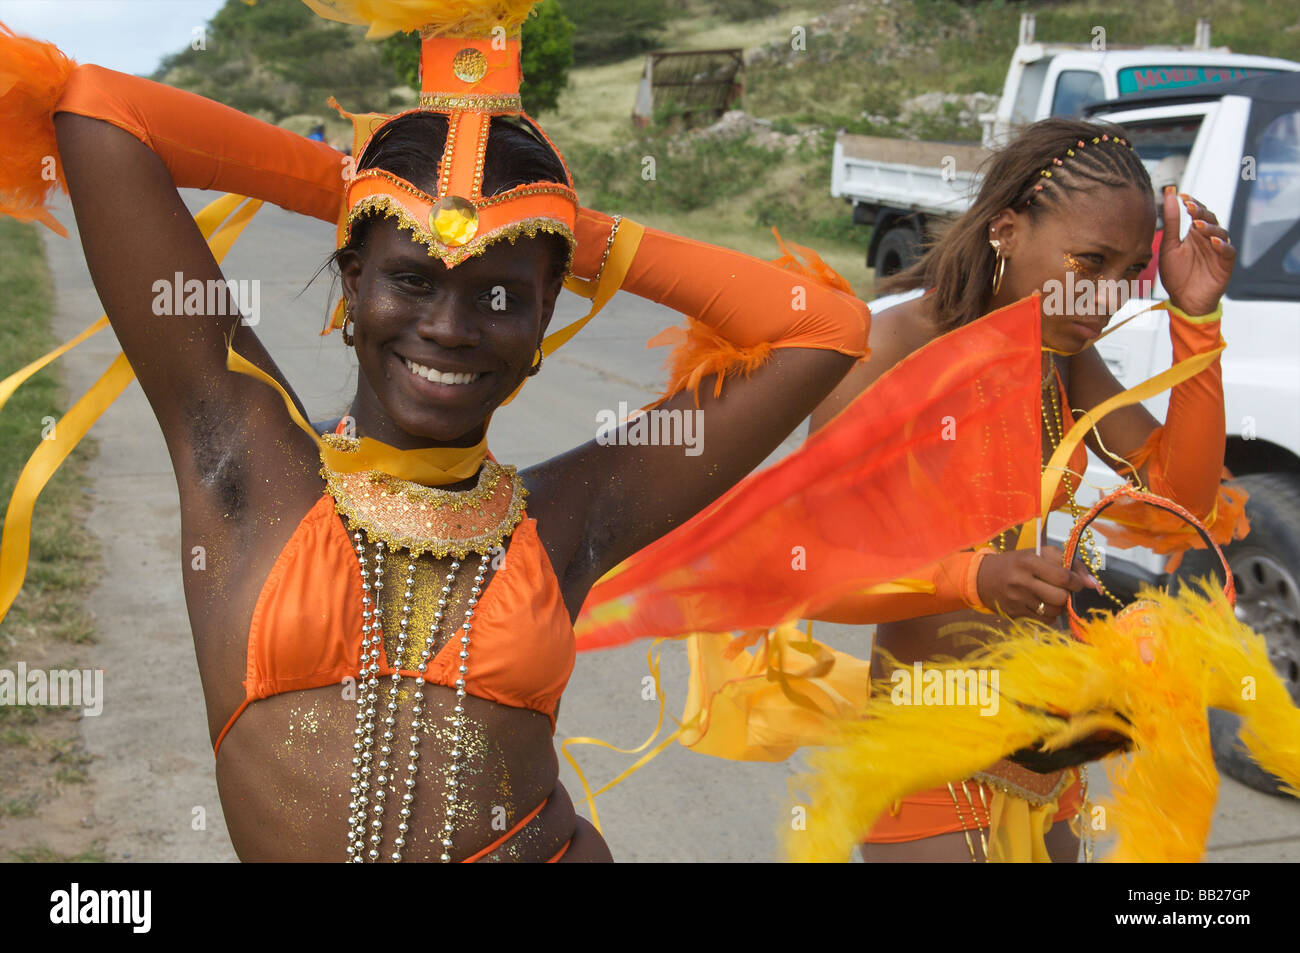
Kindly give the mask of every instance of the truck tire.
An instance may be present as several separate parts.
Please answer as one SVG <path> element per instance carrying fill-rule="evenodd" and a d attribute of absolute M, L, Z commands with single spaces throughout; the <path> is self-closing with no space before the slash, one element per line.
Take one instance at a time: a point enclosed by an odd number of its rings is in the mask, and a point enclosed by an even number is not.
<path fill-rule="evenodd" d="M 918 257 L 920 244 L 919 237 L 914 229 L 905 225 L 900 225 L 889 230 L 882 239 L 877 249 L 875 259 L 875 275 L 879 279 L 903 270 L 912 264 Z"/>
<path fill-rule="evenodd" d="M 1251 526 L 1249 535 L 1224 549 L 1237 589 L 1237 617 L 1266 639 L 1269 656 L 1296 704 L 1300 704 L 1300 475 L 1282 472 L 1249 474 L 1234 482 L 1250 495 L 1246 510 Z M 1244 784 L 1267 793 L 1281 793 L 1281 782 L 1254 763 L 1238 740 L 1239 717 L 1225 711 L 1210 710 L 1210 729 L 1215 758 L 1220 770 Z M 1211 553 L 1189 550 L 1176 575 L 1184 580 L 1213 573 L 1218 579 L 1222 573 Z"/>

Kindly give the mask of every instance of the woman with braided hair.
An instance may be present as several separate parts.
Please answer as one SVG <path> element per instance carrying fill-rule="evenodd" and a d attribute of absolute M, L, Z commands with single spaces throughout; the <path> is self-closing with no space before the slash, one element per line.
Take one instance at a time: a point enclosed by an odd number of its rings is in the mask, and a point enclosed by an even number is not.
<path fill-rule="evenodd" d="M 873 361 L 855 368 L 812 415 L 813 430 L 824 426 L 884 372 L 926 344 L 1006 304 L 1042 292 L 1042 462 L 1046 463 L 1079 409 L 1093 408 L 1123 390 L 1092 345 L 1118 307 L 1105 288 L 1113 281 L 1129 285 L 1150 261 L 1157 210 L 1148 173 L 1119 128 L 1056 117 L 1030 125 L 990 160 L 977 200 L 911 268 L 880 283 L 883 292 L 925 289 L 925 293 L 875 314 L 870 337 Z M 855 624 L 877 623 L 871 677 L 889 679 L 888 666 L 965 653 L 953 633 L 968 634 L 990 614 L 1051 620 L 1059 616 L 1072 592 L 1103 586 L 1080 562 L 1067 569 L 1057 548 L 1014 550 L 1010 532 L 975 550 L 955 553 L 921 573 L 932 593 L 864 594 L 810 612 L 812 618 Z M 1081 809 L 1082 792 L 1078 768 L 1039 773 L 1005 760 L 975 776 L 906 798 L 876 824 L 861 851 L 868 861 L 992 859 L 1075 860 L 1080 838 L 1063 823 Z M 1086 442 L 1119 473 L 1178 503 L 1209 524 L 1217 541 L 1229 539 L 1245 501 L 1220 486 L 1226 437 L 1220 365 L 1217 358 L 1205 370 L 1173 388 L 1164 425 L 1138 403 L 1122 408 L 1100 420 Z M 1165 232 L 1159 255 L 1159 272 L 1168 296 L 1174 362 L 1219 347 L 1220 299 L 1231 273 L 1236 252 L 1212 211 L 1169 186 L 1162 195 Z M 1074 497 L 1087 461 L 1082 446 L 1072 457 L 1051 508 L 1067 506 L 1079 517 Z M 1192 219 L 1185 238 L 1179 236 L 1180 204 Z M 993 843 L 985 832 L 992 826 L 999 830 Z"/>

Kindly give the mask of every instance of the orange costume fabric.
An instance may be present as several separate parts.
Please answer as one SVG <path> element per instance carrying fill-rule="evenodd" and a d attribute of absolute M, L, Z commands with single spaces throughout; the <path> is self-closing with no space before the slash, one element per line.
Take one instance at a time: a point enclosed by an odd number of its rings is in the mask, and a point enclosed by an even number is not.
<path fill-rule="evenodd" d="M 274 695 L 341 683 L 356 674 L 362 636 L 360 575 L 355 550 L 328 494 L 305 515 L 277 559 L 258 597 L 248 635 L 245 698 L 220 732 L 213 749 L 216 757 L 228 732 L 251 703 Z M 575 654 L 572 626 L 553 569 L 536 532 L 536 521 L 525 517 L 510 538 L 507 557 L 489 582 L 475 611 L 475 664 L 464 682 L 467 693 L 501 704 L 540 711 L 555 723 L 555 711 L 573 668 Z M 455 688 L 458 640 L 450 639 L 430 661 L 424 673 L 403 668 L 400 675 Z M 493 852 L 526 826 L 547 804 L 545 799 L 495 840 L 463 860 L 472 863 Z M 381 643 L 378 677 L 392 676 L 393 668 Z M 549 862 L 557 862 L 567 850 L 568 843 Z"/>
<path fill-rule="evenodd" d="M 1140 448 L 1125 457 L 1134 468 L 1147 467 L 1147 488 L 1155 494 L 1179 503 L 1204 523 L 1212 539 L 1221 547 L 1245 536 L 1250 528 L 1245 512 L 1246 493 L 1220 483 L 1232 475 L 1223 467 L 1226 433 L 1221 361 L 1216 359 L 1204 371 L 1172 388 L 1165 425 L 1156 428 Z M 1198 534 L 1171 512 L 1130 501 L 1120 501 L 1106 512 L 1108 523 L 1098 526 L 1112 544 L 1119 547 L 1141 545 L 1170 556 L 1165 569 L 1176 570 L 1186 549 L 1205 549 L 1205 543 Z M 1190 319 L 1171 312 L 1169 321 L 1174 363 L 1211 349 L 1222 342 L 1218 315 Z"/>
<path fill-rule="evenodd" d="M 1034 515 L 1038 481 L 1037 454 L 1024 453 L 1025 446 L 1038 447 L 1040 298 L 1035 294 L 952 333 L 953 346 L 930 344 L 902 361 L 794 453 L 743 482 L 684 525 L 631 557 L 593 588 L 577 624 L 580 650 L 618 645 L 639 638 L 765 628 L 805 616 L 809 608 L 894 579 L 964 547 L 986 540 Z"/>
<path fill-rule="evenodd" d="M 954 782 L 952 792 L 945 786 L 921 791 L 902 799 L 894 808 L 880 817 L 864 841 L 876 844 L 897 844 L 967 830 L 973 831 L 977 827 L 988 830 L 996 810 L 994 801 L 1007 796 L 983 783 L 972 779 L 965 782 L 965 791 L 961 782 Z M 1068 821 L 1077 815 L 1082 803 L 1081 785 L 1075 776 L 1054 800 L 1044 804 L 1053 823 Z"/>
<path fill-rule="evenodd" d="M 876 624 L 967 609 L 990 611 L 978 595 L 977 578 L 980 565 L 992 549 L 985 547 L 978 550 L 955 553 L 908 576 L 922 584 L 915 591 L 894 593 L 876 592 L 857 593 L 809 611 L 810 619 L 846 624 Z M 1067 486 L 1076 490 L 1080 481 L 1076 474 L 1083 474 L 1087 465 L 1087 448 L 1081 443 L 1071 455 L 1069 463 L 1070 473 L 1065 475 L 1054 496 L 1052 508 L 1056 509 L 1067 501 Z M 1065 387 L 1057 374 L 1057 383 L 1064 419 L 1072 419 Z"/>
<path fill-rule="evenodd" d="M 277 694 L 340 683 L 356 674 L 362 636 L 361 584 L 355 549 L 335 511 L 333 498 L 325 494 L 301 521 L 272 568 L 257 601 L 249 630 L 244 700 L 218 737 L 213 754 L 245 708 L 252 702 Z M 525 517 L 510 538 L 508 555 L 482 594 L 474 617 L 475 663 L 465 681 L 468 693 L 501 704 L 540 711 L 554 722 L 555 711 L 574 663 L 573 629 L 553 569 L 537 535 L 536 521 Z M 455 688 L 456 677 L 455 640 L 449 640 L 423 672 L 401 669 L 401 675 Z M 381 645 L 380 676 L 391 676 L 393 669 Z"/>

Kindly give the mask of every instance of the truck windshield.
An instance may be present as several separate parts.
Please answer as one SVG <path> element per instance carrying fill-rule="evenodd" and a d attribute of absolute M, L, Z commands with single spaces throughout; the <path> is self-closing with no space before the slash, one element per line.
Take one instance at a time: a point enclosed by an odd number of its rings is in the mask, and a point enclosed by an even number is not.
<path fill-rule="evenodd" d="M 1300 237 L 1297 233 L 1297 222 L 1300 217 L 1300 111 L 1280 113 L 1265 128 L 1256 141 L 1255 168 L 1243 167 L 1243 185 L 1246 189 L 1246 213 L 1239 241 L 1242 267 L 1249 269 L 1267 255 L 1283 274 L 1300 276 Z"/>
<path fill-rule="evenodd" d="M 1062 72 L 1058 78 L 1052 106 L 1051 115 L 1072 117 L 1077 116 L 1083 103 L 1104 98 L 1104 87 L 1100 73 L 1089 70 L 1068 70 Z"/>
<path fill-rule="evenodd" d="M 1193 65 L 1153 65 L 1120 69 L 1117 78 L 1119 95 L 1155 89 L 1170 89 L 1196 85 L 1204 83 L 1222 82 L 1256 76 L 1279 74 L 1281 70 L 1262 68 L 1245 68 L 1237 66 Z"/>

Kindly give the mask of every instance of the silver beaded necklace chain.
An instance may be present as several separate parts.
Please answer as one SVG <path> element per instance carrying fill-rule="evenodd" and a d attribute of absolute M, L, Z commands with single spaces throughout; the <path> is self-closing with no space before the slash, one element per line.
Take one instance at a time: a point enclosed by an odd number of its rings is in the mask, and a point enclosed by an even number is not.
<path fill-rule="evenodd" d="M 379 861 L 388 784 L 397 774 L 391 769 L 401 665 L 404 660 L 414 593 L 415 556 L 409 552 L 397 648 L 393 659 L 382 741 L 376 750 L 374 733 L 378 707 L 378 661 L 383 638 L 383 622 L 380 601 L 386 544 L 381 540 L 374 543 L 374 582 L 370 579 L 363 532 L 353 534 L 361 576 L 363 621 L 357 697 L 358 707 L 351 777 L 347 854 L 350 862 Z M 446 806 L 442 829 L 440 861 L 450 863 L 463 753 L 461 745 L 472 619 L 492 553 L 482 553 L 461 628 L 456 700 L 451 719 L 451 745 L 445 776 Z M 406 842 L 418 773 L 418 723 L 423 710 L 423 678 L 415 680 L 406 777 L 391 861 L 400 862 Z M 441 591 L 418 666 L 421 677 L 431 659 L 460 562 L 453 560 Z"/>

